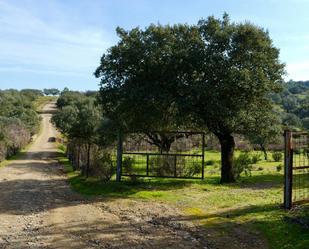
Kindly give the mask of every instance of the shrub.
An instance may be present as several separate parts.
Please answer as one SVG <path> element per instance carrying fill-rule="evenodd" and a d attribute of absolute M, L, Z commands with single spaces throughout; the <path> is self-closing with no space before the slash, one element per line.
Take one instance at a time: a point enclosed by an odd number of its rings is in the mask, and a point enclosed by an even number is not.
<path fill-rule="evenodd" d="M 272 152 L 272 157 L 275 162 L 279 162 L 282 161 L 283 157 L 282 153 L 280 152 Z"/>
<path fill-rule="evenodd" d="M 240 177 L 241 173 L 243 173 L 243 172 L 247 175 L 251 175 L 252 165 L 252 161 L 250 157 L 248 152 L 244 152 L 246 153 L 241 153 L 234 161 L 234 175 L 236 179 Z"/>
<path fill-rule="evenodd" d="M 130 157 L 124 157 L 123 161 L 122 162 L 122 168 L 126 171 L 124 172 L 130 175 L 133 174 L 133 165 L 135 162 L 134 158 Z"/>
<path fill-rule="evenodd" d="M 216 161 L 215 163 L 215 160 L 207 160 L 206 162 L 205 160 L 205 165 L 215 165 Z"/>
<path fill-rule="evenodd" d="M 187 164 L 184 172 L 184 176 L 188 177 L 192 177 L 200 173 L 201 173 L 201 163 L 199 162 L 194 162 Z"/>
<path fill-rule="evenodd" d="M 149 163 L 150 169 L 153 173 L 154 174 L 158 176 L 170 176 L 174 175 L 175 167 L 174 168 L 175 163 L 174 161 L 174 157 L 168 156 L 156 156 L 149 159 Z"/>
<path fill-rule="evenodd" d="M 281 171 L 283 167 L 282 164 L 280 164 L 276 166 L 277 173 L 278 172 L 280 172 Z"/>
<path fill-rule="evenodd" d="M 106 183 L 107 182 L 108 182 L 115 173 L 116 168 L 114 163 L 112 159 L 112 155 L 110 153 L 106 152 L 102 152 L 94 158 L 94 162 L 96 166 L 94 170 L 96 171 L 96 175 L 100 178 L 100 180 Z"/>
<path fill-rule="evenodd" d="M 261 159 L 261 154 L 259 153 L 255 153 L 251 155 L 251 160 L 253 165 L 254 164 L 258 163 Z"/>

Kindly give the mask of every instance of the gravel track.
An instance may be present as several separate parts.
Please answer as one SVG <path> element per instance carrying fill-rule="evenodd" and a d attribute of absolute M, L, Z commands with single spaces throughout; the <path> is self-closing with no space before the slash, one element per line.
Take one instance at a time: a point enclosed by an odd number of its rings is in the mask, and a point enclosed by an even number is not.
<path fill-rule="evenodd" d="M 55 144 L 48 141 L 52 137 L 57 137 L 57 132 L 50 122 L 51 114 L 45 113 L 42 117 L 42 132 L 21 159 L 14 161 L 7 166 L 0 169 L 0 248 L 7 249 L 32 248 L 146 248 L 209 248 L 207 243 L 202 236 L 203 232 L 182 216 L 180 212 L 166 204 L 126 199 L 104 199 L 83 197 L 71 190 L 63 173 L 63 168 L 57 162 L 57 150 Z M 54 104 L 48 104 L 43 108 L 47 113 L 54 108 Z"/>

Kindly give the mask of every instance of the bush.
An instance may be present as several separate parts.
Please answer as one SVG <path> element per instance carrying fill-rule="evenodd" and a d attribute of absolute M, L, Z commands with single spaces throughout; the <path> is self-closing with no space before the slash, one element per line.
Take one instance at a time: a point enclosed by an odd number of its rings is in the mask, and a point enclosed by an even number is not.
<path fill-rule="evenodd" d="M 261 154 L 259 153 L 255 153 L 251 155 L 251 160 L 253 165 L 254 164 L 258 163 L 261 159 Z"/>
<path fill-rule="evenodd" d="M 196 175 L 201 173 L 201 163 L 199 162 L 194 162 L 187 164 L 184 172 L 184 176 L 188 177 L 192 177 Z"/>
<path fill-rule="evenodd" d="M 102 152 L 99 156 L 95 158 L 95 163 L 96 167 L 95 168 L 96 174 L 100 179 L 102 181 L 106 183 L 107 182 L 108 182 L 115 173 L 115 169 L 116 169 L 115 165 L 112 159 L 112 155 L 110 153 L 106 152 Z"/>
<path fill-rule="evenodd" d="M 283 157 L 282 153 L 280 152 L 272 152 L 272 157 L 275 162 L 279 162 L 282 161 Z"/>
<path fill-rule="evenodd" d="M 133 182 L 137 181 L 137 177 L 135 173 L 134 174 L 133 166 L 135 162 L 134 158 L 130 157 L 125 157 L 122 162 L 122 167 L 129 176 L 132 182 L 133 180 Z"/>
<path fill-rule="evenodd" d="M 175 172 L 175 164 L 174 157 L 168 156 L 157 156 L 150 158 L 149 161 L 150 170 L 152 171 L 154 175 L 159 176 L 173 176 Z"/>
<path fill-rule="evenodd" d="M 277 173 L 278 172 L 280 172 L 281 171 L 283 167 L 282 164 L 280 164 L 276 166 Z"/>
<path fill-rule="evenodd" d="M 205 160 L 205 165 L 215 165 L 216 161 L 215 163 L 215 160 L 207 160 L 206 162 Z"/>
<path fill-rule="evenodd" d="M 252 161 L 248 152 L 244 152 L 246 153 L 241 153 L 234 161 L 234 175 L 237 180 L 243 172 L 247 175 L 251 175 L 252 167 Z"/>

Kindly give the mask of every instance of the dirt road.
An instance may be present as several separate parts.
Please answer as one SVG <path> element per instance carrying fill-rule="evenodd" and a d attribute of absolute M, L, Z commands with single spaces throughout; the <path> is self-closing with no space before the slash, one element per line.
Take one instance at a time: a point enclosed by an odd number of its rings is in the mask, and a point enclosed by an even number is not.
<path fill-rule="evenodd" d="M 109 200 L 83 197 L 71 190 L 67 182 L 61 166 L 57 162 L 57 149 L 51 138 L 56 137 L 56 131 L 50 122 L 51 114 L 42 114 L 42 132 L 31 146 L 26 154 L 19 160 L 14 161 L 9 165 L 0 169 L 0 248 L 84 248 L 194 248 L 208 248 L 207 244 L 202 233 L 189 222 L 183 219 L 180 213 L 173 208 L 160 203 L 115 199 Z M 50 104 L 43 108 L 47 111 L 54 109 L 54 105 Z"/>

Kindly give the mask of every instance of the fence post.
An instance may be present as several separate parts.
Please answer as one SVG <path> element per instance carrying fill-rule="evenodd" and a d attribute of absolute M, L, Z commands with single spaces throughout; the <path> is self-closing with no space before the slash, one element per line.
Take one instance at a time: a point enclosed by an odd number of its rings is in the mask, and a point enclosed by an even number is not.
<path fill-rule="evenodd" d="M 200 178 L 204 179 L 204 175 L 205 161 L 205 134 L 203 131 L 202 140 L 202 177 Z"/>
<path fill-rule="evenodd" d="M 118 132 L 118 136 L 117 147 L 117 162 L 116 177 L 116 181 L 119 182 L 121 181 L 121 177 L 122 161 L 123 145 L 122 134 L 119 130 Z"/>
<path fill-rule="evenodd" d="M 284 208 L 289 210 L 292 206 L 292 170 L 293 164 L 292 166 L 293 161 L 292 142 L 292 132 L 285 129 L 284 134 L 284 147 L 285 145 L 284 154 Z"/>
<path fill-rule="evenodd" d="M 174 176 L 176 179 L 177 175 L 177 157 L 175 154 L 174 159 Z"/>
<path fill-rule="evenodd" d="M 149 154 L 147 154 L 146 163 L 146 176 L 149 176 Z"/>

